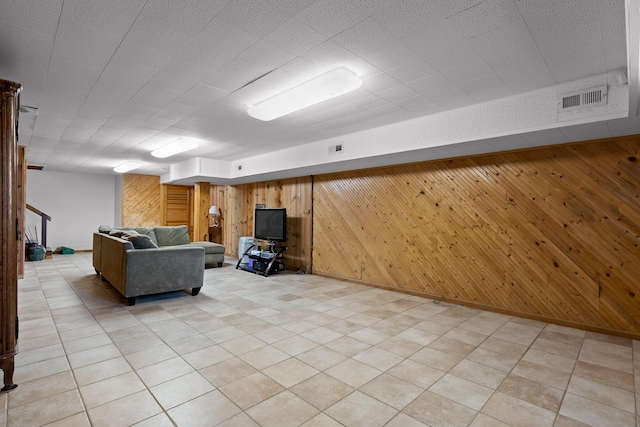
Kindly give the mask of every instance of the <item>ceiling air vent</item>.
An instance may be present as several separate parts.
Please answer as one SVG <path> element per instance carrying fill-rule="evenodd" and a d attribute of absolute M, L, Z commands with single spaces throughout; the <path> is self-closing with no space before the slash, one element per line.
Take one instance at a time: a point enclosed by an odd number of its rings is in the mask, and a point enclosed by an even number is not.
<path fill-rule="evenodd" d="M 572 110 L 581 108 L 596 107 L 594 106 L 606 105 L 607 91 L 607 85 L 602 85 L 602 86 L 564 94 L 558 95 L 558 110 L 559 112 Z"/>

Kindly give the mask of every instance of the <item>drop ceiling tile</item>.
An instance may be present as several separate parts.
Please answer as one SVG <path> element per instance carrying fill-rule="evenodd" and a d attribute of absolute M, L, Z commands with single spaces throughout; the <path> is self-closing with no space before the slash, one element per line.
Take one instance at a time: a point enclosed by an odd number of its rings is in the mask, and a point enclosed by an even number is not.
<path fill-rule="evenodd" d="M 293 16 L 301 12 L 316 0 L 279 0 L 276 2 L 274 2 L 274 5 L 281 10 L 291 16 Z"/>
<path fill-rule="evenodd" d="M 516 5 L 514 0 L 489 0 L 478 4 L 452 16 L 449 19 L 465 38 L 469 39 L 495 29 L 506 25 L 522 23 L 522 18 Z"/>
<path fill-rule="evenodd" d="M 174 57 L 160 70 L 152 76 L 152 82 L 174 90 L 182 92 L 188 90 L 204 79 L 212 70 L 201 65 L 178 57 Z"/>
<path fill-rule="evenodd" d="M 501 80 L 507 86 L 515 93 L 520 93 L 534 90 L 555 85 L 553 77 L 547 67 L 546 63 L 541 58 L 536 62 L 532 62 L 519 65 L 512 68 L 500 70 L 497 74 Z"/>
<path fill-rule="evenodd" d="M 94 28 L 114 34 L 123 37 L 129 29 L 147 1 L 144 0 L 133 0 L 129 1 L 113 0 L 103 0 L 95 2 L 80 0 L 65 0 L 62 12 L 62 19 L 72 20 Z"/>
<path fill-rule="evenodd" d="M 387 47 L 381 48 L 362 56 L 364 59 L 382 71 L 386 71 L 401 66 L 401 65 L 422 60 L 416 53 L 399 40 L 397 40 Z"/>
<path fill-rule="evenodd" d="M 54 0 L 43 2 L 39 0 L 17 0 L 8 2 L 4 1 L 2 4 L 2 14 L 0 17 L 0 22 L 9 23 L 27 28 L 44 34 L 53 36 L 55 34 L 62 9 L 63 0 Z"/>
<path fill-rule="evenodd" d="M 495 76 L 494 72 L 485 61 L 479 60 L 464 65 L 446 70 L 442 74 L 455 84 L 460 86 L 462 83 L 479 79 L 483 77 Z"/>
<path fill-rule="evenodd" d="M 227 91 L 199 83 L 192 88 L 181 95 L 175 100 L 178 103 L 201 108 L 207 108 L 221 98 L 227 95 L 229 91 Z"/>
<path fill-rule="evenodd" d="M 417 59 L 417 60 L 404 64 L 386 71 L 386 73 L 399 81 L 403 83 L 407 83 L 437 74 L 437 71 L 422 59 Z"/>
<path fill-rule="evenodd" d="M 400 85 L 378 93 L 379 97 L 393 103 L 397 104 L 401 101 L 420 96 L 418 93 L 409 87 L 404 85 Z"/>
<path fill-rule="evenodd" d="M 444 15 L 448 17 L 462 12 L 467 9 L 472 8 L 476 5 L 486 0 L 433 0 L 433 1 L 441 11 Z"/>
<path fill-rule="evenodd" d="M 416 0 L 408 0 L 401 2 L 393 2 L 387 7 L 372 15 L 372 18 L 396 37 L 402 38 L 419 31 L 436 23 L 443 20 L 444 16 L 436 5 L 432 1 Z"/>
<path fill-rule="evenodd" d="M 21 84 L 23 88 L 21 95 L 21 104 L 38 108 L 39 106 L 42 94 L 44 80 L 46 68 L 34 67 L 30 65 L 24 65 L 20 63 L 6 62 L 0 62 L 0 74 L 3 79 L 16 82 Z"/>
<path fill-rule="evenodd" d="M 449 87 L 444 87 L 425 94 L 426 97 L 445 109 L 453 109 L 463 107 L 475 103 L 474 99 L 459 88 L 455 86 L 451 86 Z"/>
<path fill-rule="evenodd" d="M 466 93 L 472 96 L 480 92 L 483 92 L 495 89 L 501 90 L 505 86 L 501 79 L 497 76 L 495 74 L 491 74 L 472 80 L 465 81 L 455 84 L 462 90 Z M 511 93 L 510 89 L 509 91 L 510 95 Z"/>
<path fill-rule="evenodd" d="M 281 25 L 265 37 L 264 41 L 285 51 L 296 55 L 300 55 L 312 48 L 326 41 L 327 37 L 312 29 L 312 28 L 296 19 L 290 19 Z"/>
<path fill-rule="evenodd" d="M 212 70 L 216 70 L 258 41 L 258 37 L 250 34 L 218 18 L 214 18 L 194 39 L 183 47 L 178 54 L 179 58 L 199 64 Z"/>
<path fill-rule="evenodd" d="M 268 1 L 260 0 L 230 0 L 216 18 L 239 28 L 243 31 L 258 37 L 262 37 L 271 32 L 291 18 L 291 16 L 279 8 L 271 6 Z"/>
<path fill-rule="evenodd" d="M 102 145 L 109 145 L 121 138 L 127 133 L 127 131 L 119 128 L 115 128 L 103 126 L 88 139 L 90 143 Z"/>
<path fill-rule="evenodd" d="M 140 21 L 136 21 L 118 48 L 115 57 L 122 58 L 156 69 L 160 69 L 167 65 L 172 58 L 183 51 L 192 39 L 189 37 L 176 32 L 173 32 L 148 22 Z"/>
<path fill-rule="evenodd" d="M 424 95 L 427 95 L 432 92 L 446 88 L 453 87 L 453 83 L 441 74 L 435 74 L 419 80 L 413 81 L 407 84 L 409 86 L 418 92 Z"/>
<path fill-rule="evenodd" d="M 401 100 L 402 101 L 395 102 L 395 104 L 405 110 L 413 112 L 419 111 L 423 111 L 427 108 L 432 108 L 438 105 L 426 97 L 421 95 L 419 95 L 414 97 Z M 440 111 L 439 106 L 437 110 L 433 111 Z"/>
<path fill-rule="evenodd" d="M 436 69 L 441 72 L 445 70 L 469 64 L 477 61 L 481 59 L 480 57 L 467 40 L 460 35 L 455 27 L 449 21 L 440 21 L 418 31 L 402 39 L 402 41 L 428 63 Z M 429 43 L 424 43 L 426 39 Z"/>
<path fill-rule="evenodd" d="M 402 83 L 395 79 L 389 75 L 384 73 L 380 73 L 373 76 L 363 79 L 363 83 L 361 88 L 371 93 L 375 94 L 382 91 L 401 85 Z"/>
<path fill-rule="evenodd" d="M 2 60 L 0 63 L 0 70 L 6 62 L 18 62 L 26 64 L 31 68 L 35 67 L 39 68 L 38 72 L 44 74 L 50 56 L 54 38 L 51 36 L 9 23 L 3 23 L 0 27 L 0 50 L 2 53 Z"/>
<path fill-rule="evenodd" d="M 530 0 L 516 0 L 526 23 L 555 80 L 559 83 L 600 73 L 605 72 L 602 34 L 598 4 L 600 0 L 579 0 L 579 7 L 575 7 L 575 1 L 552 2 L 544 5 L 536 1 Z M 586 58 L 582 55 L 592 53 Z"/>
<path fill-rule="evenodd" d="M 95 129 L 89 129 L 70 126 L 64 132 L 62 136 L 65 139 L 69 141 L 80 142 L 88 141 L 95 132 Z"/>
<path fill-rule="evenodd" d="M 52 57 L 58 59 L 64 59 L 65 61 L 77 63 L 97 69 L 102 71 L 120 44 L 121 40 L 118 36 L 69 20 L 61 20 L 57 32 L 52 54 Z"/>
<path fill-rule="evenodd" d="M 160 110 L 175 100 L 180 96 L 181 92 L 167 88 L 157 83 L 148 83 L 133 96 L 129 102 L 132 103 L 151 106 Z"/>
<path fill-rule="evenodd" d="M 626 44 L 626 35 L 625 26 L 618 24 L 625 21 L 625 6 L 623 1 L 619 0 L 603 0 L 598 3 L 599 7 L 602 33 L 606 66 L 608 71 L 624 68 L 626 68 L 627 59 Z"/>
<path fill-rule="evenodd" d="M 191 1 L 183 2 L 178 2 L 170 0 L 147 0 L 145 4 L 144 8 L 136 19 L 136 23 L 147 22 L 171 32 L 179 33 L 191 38 L 200 32 L 223 8 L 227 2 L 224 0 L 210 0 L 206 2 L 195 2 Z"/>
<path fill-rule="evenodd" d="M 494 71 L 499 72 L 507 69 L 519 67 L 526 67 L 528 64 L 544 62 L 543 58 L 534 40 L 523 21 L 508 25 L 498 28 L 482 34 L 469 40 L 470 44 L 482 58 Z"/>
<path fill-rule="evenodd" d="M 317 0 L 301 12 L 294 17 L 317 31 L 327 37 L 332 37 L 363 20 L 367 18 L 367 14 L 353 4 L 349 1 L 335 0 Z"/>
<path fill-rule="evenodd" d="M 365 55 L 381 48 L 388 47 L 398 41 L 398 39 L 385 30 L 385 29 L 372 19 L 368 18 L 358 23 L 333 37 L 333 40 L 350 51 L 360 56 Z"/>
<path fill-rule="evenodd" d="M 301 58 L 314 66 L 316 70 L 326 72 L 339 67 L 345 67 L 359 76 L 363 78 L 379 73 L 380 70 L 361 58 L 331 40 L 326 41 L 303 54 Z"/>

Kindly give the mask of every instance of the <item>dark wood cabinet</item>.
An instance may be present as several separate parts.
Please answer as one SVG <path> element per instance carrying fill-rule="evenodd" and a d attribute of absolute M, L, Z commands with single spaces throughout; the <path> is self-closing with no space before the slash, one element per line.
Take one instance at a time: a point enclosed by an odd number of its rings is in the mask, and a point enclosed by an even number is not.
<path fill-rule="evenodd" d="M 23 219 L 18 216 L 19 191 L 18 156 L 18 124 L 20 84 L 0 79 L 0 188 L 2 197 L 0 216 L 0 367 L 3 371 L 4 377 L 4 386 L 1 391 L 8 391 L 18 386 L 13 383 L 14 359 L 17 349 L 18 330 L 17 299 L 19 244 L 22 244 L 22 235 Z"/>

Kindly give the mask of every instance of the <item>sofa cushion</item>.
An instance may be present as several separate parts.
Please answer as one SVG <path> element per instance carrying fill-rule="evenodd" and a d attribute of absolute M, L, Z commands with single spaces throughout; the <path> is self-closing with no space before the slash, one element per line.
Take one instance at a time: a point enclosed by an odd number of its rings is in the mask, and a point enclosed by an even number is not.
<path fill-rule="evenodd" d="M 200 247 L 204 248 L 205 252 L 205 255 L 210 254 L 225 254 L 225 247 L 221 244 L 205 241 L 200 241 L 198 242 L 192 242 L 187 244 L 187 246 L 191 246 Z"/>
<path fill-rule="evenodd" d="M 122 230 L 130 230 L 135 231 L 140 234 L 149 236 L 152 242 L 156 245 L 158 245 L 158 242 L 156 236 L 155 231 L 153 227 L 121 227 Z"/>
<path fill-rule="evenodd" d="M 181 226 L 158 226 L 154 228 L 157 243 L 159 247 L 168 246 L 172 246 L 186 244 L 190 243 L 190 240 L 188 232 L 188 227 L 185 225 Z"/>

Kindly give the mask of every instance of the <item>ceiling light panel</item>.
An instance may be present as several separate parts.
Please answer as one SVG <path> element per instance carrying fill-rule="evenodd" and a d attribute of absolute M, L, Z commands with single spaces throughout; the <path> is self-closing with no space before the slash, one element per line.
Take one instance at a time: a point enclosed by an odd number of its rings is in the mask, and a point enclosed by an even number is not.
<path fill-rule="evenodd" d="M 286 91 L 254 106 L 247 110 L 249 115 L 259 120 L 268 121 L 321 102 L 352 91 L 359 88 L 362 84 L 362 80 L 352 72 L 343 68 L 339 68 Z"/>
<path fill-rule="evenodd" d="M 120 173 L 124 173 L 138 168 L 142 166 L 143 163 L 139 161 L 128 161 L 126 162 L 121 164 L 113 169 L 114 172 Z"/>
<path fill-rule="evenodd" d="M 151 155 L 158 158 L 164 158 L 172 156 L 195 148 L 199 145 L 196 141 L 185 139 L 180 139 L 151 152 Z"/>

